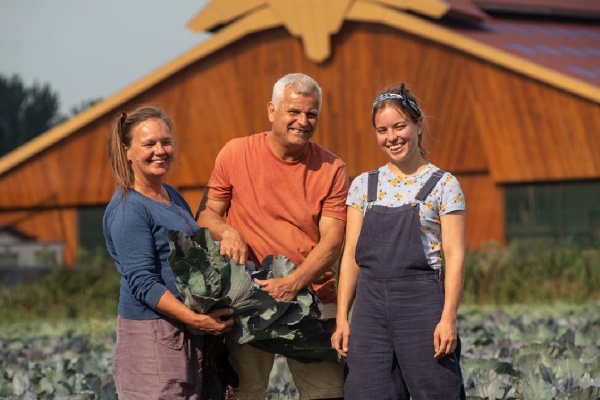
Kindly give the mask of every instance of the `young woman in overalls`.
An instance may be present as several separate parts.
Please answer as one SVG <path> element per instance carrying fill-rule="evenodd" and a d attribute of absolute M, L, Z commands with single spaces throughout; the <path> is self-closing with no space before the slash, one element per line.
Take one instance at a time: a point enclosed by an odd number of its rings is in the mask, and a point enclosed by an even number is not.
<path fill-rule="evenodd" d="M 386 399 L 429 399 L 450 400 L 466 398 L 459 363 L 461 345 L 455 327 L 464 274 L 465 232 L 465 200 L 456 177 L 430 164 L 424 157 L 427 153 L 422 145 L 424 117 L 415 98 L 403 85 L 385 90 L 373 103 L 372 120 L 378 144 L 391 160 L 377 170 L 362 174 L 353 181 L 348 197 L 347 222 L 345 246 L 340 266 L 338 293 L 337 329 L 332 336 L 332 345 L 347 361 L 348 370 L 345 385 L 345 400 Z M 440 279 L 442 265 L 441 250 L 444 254 L 444 283 Z M 352 306 L 352 325 L 347 321 Z"/>

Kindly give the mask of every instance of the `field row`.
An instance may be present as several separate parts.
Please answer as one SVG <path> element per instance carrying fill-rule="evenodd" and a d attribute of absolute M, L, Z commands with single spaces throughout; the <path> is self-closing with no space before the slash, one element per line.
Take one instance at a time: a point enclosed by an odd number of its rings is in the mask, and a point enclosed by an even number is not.
<path fill-rule="evenodd" d="M 565 305 L 547 306 L 515 306 L 499 308 L 463 307 L 459 317 L 459 330 L 463 345 L 462 369 L 469 399 L 599 399 L 600 395 L 600 302 L 576 306 Z M 104 320 L 68 320 L 53 322 L 36 322 L 5 324 L 0 327 L 0 399 L 117 399 L 111 375 L 112 354 L 116 337 L 114 319 Z M 278 360 L 272 374 L 268 398 L 281 400 L 298 398 L 283 358 Z"/>

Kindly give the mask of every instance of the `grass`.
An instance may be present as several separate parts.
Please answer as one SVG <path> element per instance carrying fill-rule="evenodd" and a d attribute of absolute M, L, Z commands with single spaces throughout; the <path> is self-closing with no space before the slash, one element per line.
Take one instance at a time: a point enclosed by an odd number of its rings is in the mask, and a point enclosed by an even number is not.
<path fill-rule="evenodd" d="M 38 320 L 50 320 L 88 318 L 103 318 L 107 316 L 116 316 L 118 303 L 120 277 L 116 270 L 114 263 L 101 253 L 81 253 L 75 267 L 57 266 L 48 274 L 41 278 L 39 282 L 8 287 L 0 290 L 0 320 L 4 322 L 18 322 Z"/>
<path fill-rule="evenodd" d="M 465 282 L 462 305 L 500 305 L 524 303 L 551 304 L 555 302 L 572 303 L 583 303 L 600 299 L 600 248 L 583 249 L 569 243 L 527 242 L 515 242 L 506 246 L 493 243 L 488 243 L 478 250 L 467 254 Z M 87 318 L 101 318 L 116 316 L 119 292 L 119 276 L 112 261 L 100 252 L 80 254 L 75 267 L 57 267 L 37 283 L 16 286 L 0 289 L 0 321 L 7 322 Z"/>
<path fill-rule="evenodd" d="M 494 243 L 488 243 L 478 250 L 467 254 L 465 265 L 466 273 L 463 294 L 463 304 L 498 305 L 521 303 L 552 303 L 557 301 L 568 303 L 582 303 L 600 299 L 600 248 L 582 248 L 570 243 L 556 243 L 544 241 L 520 241 L 504 246 Z"/>

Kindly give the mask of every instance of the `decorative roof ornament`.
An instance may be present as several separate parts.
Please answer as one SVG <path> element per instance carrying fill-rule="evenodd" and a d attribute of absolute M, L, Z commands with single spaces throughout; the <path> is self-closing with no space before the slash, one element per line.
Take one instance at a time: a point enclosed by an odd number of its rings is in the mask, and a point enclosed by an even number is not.
<path fill-rule="evenodd" d="M 445 1 L 439 0 L 284 0 L 213 0 L 188 23 L 188 28 L 196 32 L 207 31 L 219 31 L 222 27 L 232 24 L 246 25 L 251 31 L 253 26 L 264 28 L 265 24 L 272 26 L 284 26 L 292 36 L 298 37 L 302 40 L 305 50 L 306 56 L 314 62 L 321 63 L 331 55 L 330 36 L 339 32 L 344 20 L 348 19 L 348 15 L 359 3 L 380 8 L 384 11 L 391 11 L 408 10 L 434 18 L 440 18 L 448 12 L 450 7 Z"/>

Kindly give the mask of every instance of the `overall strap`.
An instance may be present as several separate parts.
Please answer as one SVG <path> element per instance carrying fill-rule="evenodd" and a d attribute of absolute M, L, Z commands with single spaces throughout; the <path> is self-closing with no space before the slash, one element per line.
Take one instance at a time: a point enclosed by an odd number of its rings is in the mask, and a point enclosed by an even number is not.
<path fill-rule="evenodd" d="M 373 170 L 368 172 L 368 193 L 367 202 L 373 202 L 378 199 L 377 198 L 377 194 L 378 180 L 379 170 Z"/>
<path fill-rule="evenodd" d="M 432 175 L 426 182 L 420 190 L 415 198 L 416 200 L 420 201 L 424 201 L 431 191 L 446 172 L 440 169 L 434 171 Z"/>

